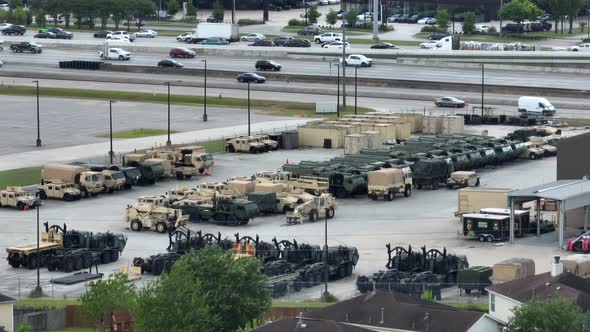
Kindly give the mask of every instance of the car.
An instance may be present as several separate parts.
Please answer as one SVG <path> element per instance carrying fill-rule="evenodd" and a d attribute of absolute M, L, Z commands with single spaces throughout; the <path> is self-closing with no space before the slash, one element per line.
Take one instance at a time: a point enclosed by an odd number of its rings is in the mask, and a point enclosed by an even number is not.
<path fill-rule="evenodd" d="M 157 35 L 158 37 L 158 32 L 157 32 L 153 30 L 140 30 L 142 31 L 135 32 L 134 35 L 135 37 L 140 38 L 155 38 Z"/>
<path fill-rule="evenodd" d="M 241 37 L 240 40 L 241 41 L 248 41 L 253 42 L 261 40 L 263 40 L 266 38 L 263 34 L 257 33 L 251 33 L 249 34 Z"/>
<path fill-rule="evenodd" d="M 178 61 L 174 59 L 166 59 L 159 61 L 157 65 L 159 67 L 172 67 L 179 68 L 183 67 L 183 64 Z"/>
<path fill-rule="evenodd" d="M 126 38 L 131 42 L 132 42 L 135 40 L 135 36 L 131 34 L 127 31 L 116 31 L 109 34 L 107 34 L 106 38 L 109 39 L 111 39 L 115 37 L 119 37 Z"/>
<path fill-rule="evenodd" d="M 192 32 L 186 32 L 182 34 L 177 36 L 176 39 L 179 42 L 190 42 L 192 39 Z"/>
<path fill-rule="evenodd" d="M 348 66 L 367 67 L 371 67 L 373 63 L 373 59 L 367 57 L 363 55 L 349 55 L 344 61 L 344 65 Z"/>
<path fill-rule="evenodd" d="M 443 32 L 437 31 L 439 32 L 434 32 L 430 34 L 427 38 L 427 39 L 432 40 L 438 40 L 436 41 L 451 35 L 447 32 Z"/>
<path fill-rule="evenodd" d="M 21 35 L 21 36 L 25 34 L 26 30 L 25 26 L 21 25 L 12 25 L 6 28 L 5 28 L 1 31 L 3 35 Z"/>
<path fill-rule="evenodd" d="M 260 60 L 256 62 L 255 66 L 256 70 L 267 70 L 280 71 L 282 67 L 281 65 L 271 60 Z"/>
<path fill-rule="evenodd" d="M 1 31 L 13 25 L 10 23 L 1 23 L 0 26 L 0 31 Z"/>
<path fill-rule="evenodd" d="M 371 12 L 365 12 L 360 14 L 356 16 L 357 21 L 372 21 L 373 17 L 373 13 Z"/>
<path fill-rule="evenodd" d="M 34 38 L 49 39 L 55 39 L 56 37 L 57 36 L 53 33 L 48 31 L 46 32 L 42 32 L 35 35 L 34 34 Z"/>
<path fill-rule="evenodd" d="M 32 53 L 37 53 L 37 54 L 42 52 L 42 45 L 37 44 L 33 42 L 19 42 L 21 43 L 13 44 L 9 47 L 13 52 L 17 53 L 21 53 L 25 51 L 28 51 Z"/>
<path fill-rule="evenodd" d="M 39 33 L 44 32 L 46 32 L 50 30 L 52 28 L 47 27 L 43 27 L 38 30 Z"/>
<path fill-rule="evenodd" d="M 584 43 L 579 45 L 573 46 L 568 48 L 568 50 L 578 52 L 576 51 L 580 51 L 585 52 L 590 51 L 590 43 Z"/>
<path fill-rule="evenodd" d="M 381 43 L 372 45 L 371 48 L 372 49 L 399 49 L 399 47 L 391 43 L 383 42 Z"/>
<path fill-rule="evenodd" d="M 347 11 L 341 9 L 336 12 L 337 19 L 343 19 L 347 13 Z M 316 34 L 318 33 L 313 33 Z"/>
<path fill-rule="evenodd" d="M 49 15 L 45 15 L 46 23 L 50 24 L 54 24 L 57 20 L 57 23 L 61 24 L 64 23 L 64 19 L 62 16 L 58 16 L 57 19 L 53 16 Z"/>
<path fill-rule="evenodd" d="M 290 40 L 283 45 L 283 46 L 288 47 L 311 47 L 311 43 L 309 40 L 305 39 L 292 39 L 294 40 Z"/>
<path fill-rule="evenodd" d="M 417 21 L 417 24 L 436 24 L 436 19 L 431 17 L 425 17 Z"/>
<path fill-rule="evenodd" d="M 69 32 L 66 31 L 60 28 L 52 28 L 46 31 L 55 34 L 55 39 L 72 39 L 73 37 L 73 33 Z"/>
<path fill-rule="evenodd" d="M 312 26 L 307 26 L 297 32 L 298 35 L 317 35 L 321 33 L 321 32 L 320 28 Z"/>
<path fill-rule="evenodd" d="M 406 23 L 416 23 L 425 16 L 420 14 L 416 14 L 410 17 L 406 20 Z"/>
<path fill-rule="evenodd" d="M 196 56 L 196 52 L 184 47 L 180 47 L 182 48 L 174 48 L 169 51 L 169 56 L 174 58 L 175 57 L 193 58 Z"/>
<path fill-rule="evenodd" d="M 228 41 L 223 38 L 217 37 L 212 37 L 210 38 L 209 38 L 200 42 L 199 43 L 199 44 L 204 45 L 228 45 L 229 43 Z"/>
<path fill-rule="evenodd" d="M 403 15 L 401 14 L 395 14 L 387 18 L 387 23 L 395 23 L 397 18 L 398 18 Z"/>
<path fill-rule="evenodd" d="M 438 41 L 434 40 L 429 40 L 431 41 L 427 41 L 420 44 L 420 48 L 425 49 L 432 49 L 437 47 Z"/>
<path fill-rule="evenodd" d="M 113 32 L 109 30 L 104 30 L 94 33 L 93 36 L 95 38 L 106 38 L 108 34 L 112 34 Z"/>
<path fill-rule="evenodd" d="M 1 60 L 0 63 L 0 69 L 3 65 L 3 62 Z"/>
<path fill-rule="evenodd" d="M 407 19 L 411 17 L 413 15 L 409 14 L 406 14 L 402 15 L 396 18 L 395 22 L 400 23 L 406 23 Z"/>
<path fill-rule="evenodd" d="M 124 36 L 119 35 L 115 35 L 108 39 L 108 42 L 111 43 L 129 43 L 131 42 L 130 39 L 129 39 Z"/>
<path fill-rule="evenodd" d="M 341 2 L 341 0 L 328 0 L 328 1 L 330 5 L 335 4 L 340 4 Z"/>
<path fill-rule="evenodd" d="M 343 39 L 343 34 L 341 33 L 325 33 L 323 34 L 314 36 L 314 41 L 318 44 L 327 43 L 335 41 L 342 41 Z"/>
<path fill-rule="evenodd" d="M 336 41 L 322 45 L 322 48 L 333 49 L 342 49 L 343 47 L 343 42 L 337 41 Z M 344 47 L 348 49 L 350 48 L 349 44 L 350 43 L 346 42 Z"/>
<path fill-rule="evenodd" d="M 462 108 L 466 105 L 465 101 L 457 99 L 458 98 L 452 97 L 440 97 L 442 98 L 437 98 L 434 102 L 435 105 L 439 107 L 449 107 Z"/>
<path fill-rule="evenodd" d="M 275 46 L 282 46 L 289 41 L 294 39 L 294 37 L 290 36 L 281 36 L 274 39 L 273 42 Z"/>
<path fill-rule="evenodd" d="M 475 31 L 479 33 L 488 33 L 490 28 L 488 25 L 482 24 L 475 24 Z"/>
<path fill-rule="evenodd" d="M 318 1 L 319 5 L 328 5 L 330 4 L 329 1 L 330 0 L 320 0 Z"/>
<path fill-rule="evenodd" d="M 242 83 L 252 83 L 250 82 L 259 83 L 264 83 L 266 80 L 266 78 L 262 76 L 255 73 L 243 73 L 237 76 L 237 80 Z"/>
<path fill-rule="evenodd" d="M 102 51 L 102 50 L 98 52 L 98 54 L 101 59 L 110 60 L 130 60 L 131 56 L 131 53 L 120 48 L 109 48 L 106 54 Z"/>
<path fill-rule="evenodd" d="M 275 46 L 275 43 L 273 41 L 267 40 L 260 40 L 248 45 L 251 46 L 258 46 L 271 47 Z"/>
<path fill-rule="evenodd" d="M 219 23 L 213 15 L 209 15 L 206 20 L 206 22 L 211 23 Z"/>

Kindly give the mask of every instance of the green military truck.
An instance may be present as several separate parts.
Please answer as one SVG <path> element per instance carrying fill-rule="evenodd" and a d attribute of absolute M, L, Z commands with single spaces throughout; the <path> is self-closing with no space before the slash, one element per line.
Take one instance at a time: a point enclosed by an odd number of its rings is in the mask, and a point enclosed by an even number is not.
<path fill-rule="evenodd" d="M 237 225 L 246 224 L 258 214 L 258 208 L 257 204 L 251 201 L 243 199 L 238 199 L 232 200 L 215 198 L 217 199 L 213 199 L 213 204 L 207 204 L 184 206 L 176 207 L 183 210 L 183 214 L 188 214 L 189 218 L 189 221 L 196 223 L 207 223 L 209 222 L 224 225 Z"/>
<path fill-rule="evenodd" d="M 159 179 L 163 177 L 164 171 L 164 166 L 160 163 L 152 161 L 146 161 L 148 158 L 147 154 L 134 153 L 125 155 L 124 160 L 124 167 L 134 167 L 138 168 L 141 175 L 139 179 L 137 179 L 137 185 L 153 185 Z"/>
<path fill-rule="evenodd" d="M 457 279 L 458 287 L 462 293 L 463 292 L 470 295 L 473 290 L 477 291 L 483 295 L 488 294 L 485 288 L 493 285 L 490 279 L 493 271 L 491 267 L 479 266 L 472 266 L 472 267 L 458 271 Z"/>

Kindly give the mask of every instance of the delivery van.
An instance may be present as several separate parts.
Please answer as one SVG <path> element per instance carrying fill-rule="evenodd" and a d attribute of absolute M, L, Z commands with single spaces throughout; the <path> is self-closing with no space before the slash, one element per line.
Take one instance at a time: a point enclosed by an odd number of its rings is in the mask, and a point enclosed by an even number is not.
<path fill-rule="evenodd" d="M 537 115 L 550 116 L 554 115 L 556 111 L 555 108 L 546 98 L 541 97 L 521 96 L 518 101 L 518 111 L 523 114 L 532 115 Z"/>

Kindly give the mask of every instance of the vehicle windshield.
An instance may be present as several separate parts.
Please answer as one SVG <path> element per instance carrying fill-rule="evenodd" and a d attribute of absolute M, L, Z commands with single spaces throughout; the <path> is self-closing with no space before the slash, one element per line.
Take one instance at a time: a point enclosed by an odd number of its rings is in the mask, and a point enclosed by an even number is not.
<path fill-rule="evenodd" d="M 209 161 L 214 159 L 212 155 L 210 154 L 205 154 L 201 156 L 201 159 L 205 161 Z"/>
<path fill-rule="evenodd" d="M 133 169 L 125 170 L 124 172 L 127 176 L 128 177 L 134 178 L 135 177 L 139 177 L 141 174 L 139 170 L 140 169 L 135 168 Z"/>
<path fill-rule="evenodd" d="M 123 173 L 117 173 L 119 172 L 111 174 L 111 176 L 114 180 L 118 180 L 126 178 L 125 177 Z"/>

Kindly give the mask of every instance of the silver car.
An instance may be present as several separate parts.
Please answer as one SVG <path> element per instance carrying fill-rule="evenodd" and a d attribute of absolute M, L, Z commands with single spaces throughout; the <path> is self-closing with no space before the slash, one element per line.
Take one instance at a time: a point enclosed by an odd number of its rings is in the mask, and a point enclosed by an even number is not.
<path fill-rule="evenodd" d="M 465 101 L 457 99 L 458 98 L 452 97 L 440 97 L 442 98 L 437 98 L 434 102 L 436 106 L 441 107 L 447 107 L 462 108 L 466 106 L 466 105 Z"/>

